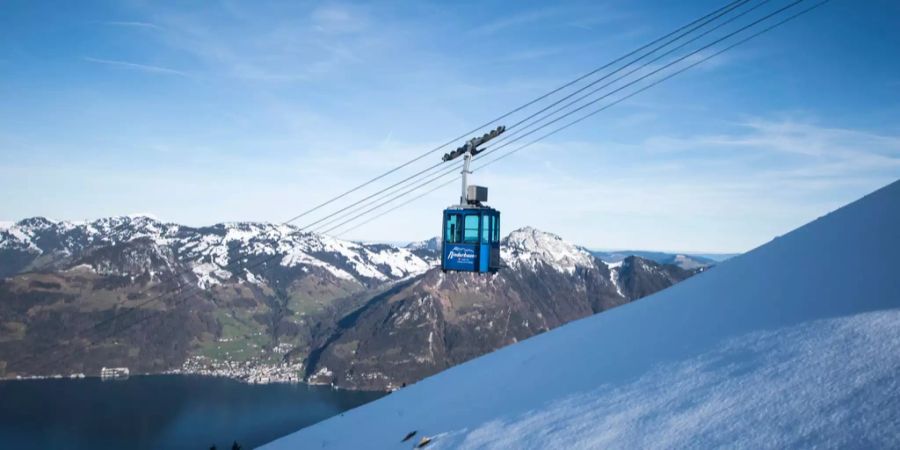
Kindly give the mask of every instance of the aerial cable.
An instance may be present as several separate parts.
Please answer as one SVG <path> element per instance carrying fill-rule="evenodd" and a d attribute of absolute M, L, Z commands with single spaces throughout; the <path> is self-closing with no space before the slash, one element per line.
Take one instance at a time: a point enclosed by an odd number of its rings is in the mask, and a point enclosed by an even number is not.
<path fill-rule="evenodd" d="M 507 157 L 531 145 L 557 133 L 632 97 L 671 78 L 683 72 L 761 35 L 819 7 L 829 2 L 831 0 L 823 0 L 810 7 L 800 11 L 782 20 L 713 53 L 643 87 L 601 108 L 583 116 L 556 129 L 524 145 L 497 157 L 474 169 L 473 172 L 483 168 Z M 804 1 L 798 0 L 794 4 Z"/>
<path fill-rule="evenodd" d="M 751 40 L 817 8 L 831 0 L 824 0 L 810 7 L 793 14 L 721 49 L 644 86 L 633 92 L 581 117 L 535 139 L 523 145 L 505 153 L 473 169 L 473 172 L 482 169 L 572 126 L 583 121 L 663 82 Z M 763 17 L 752 24 L 742 28 L 708 45 L 703 49 L 730 37 L 778 14 L 804 1 L 805 0 L 797 0 L 792 3 Z M 340 234 L 345 234 L 387 214 L 392 211 L 388 211 L 367 219 L 342 231 Z M 408 201 L 409 203 L 453 182 L 456 179 L 452 179 L 435 188 Z M 500 150 L 496 148 L 481 153 L 478 157 L 485 156 L 493 150 Z M 412 191 L 408 191 L 392 200 L 396 200 Z M 439 177 L 431 180 L 425 184 L 437 181 Z M 577 110 L 559 118 L 563 118 L 578 111 Z"/>
<path fill-rule="evenodd" d="M 642 92 L 678 75 L 692 68 L 729 50 L 755 38 L 817 8 L 829 2 L 831 0 L 823 0 L 817 3 L 757 32 L 723 48 L 709 55 L 655 81 L 613 102 L 587 114 L 552 131 L 530 142 L 505 153 L 473 169 L 473 172 L 495 163 L 527 147 L 585 120 Z M 798 0 L 789 6 L 793 6 L 805 0 Z"/>
<path fill-rule="evenodd" d="M 592 86 L 627 68 L 632 65 L 701 28 L 742 6 L 751 0 L 739 0 L 718 10 L 642 47 L 644 49 L 669 37 L 673 37 L 665 42 L 588 84 L 506 128 L 512 129 Z M 387 191 L 427 173 L 440 166 L 439 163 L 416 173 L 404 179 L 340 209 L 300 228 L 304 230 L 319 232 L 330 224 L 350 215 L 355 211 L 348 211 L 354 207 L 376 197 L 380 197 L 369 203 L 376 202 L 392 193 Z M 771 0 L 763 0 L 762 2 L 748 9 L 668 52 L 641 66 L 638 70 L 668 55 L 703 36 L 738 18 L 752 11 Z M 636 72 L 632 71 L 590 92 L 590 95 Z M 552 112 L 548 116 L 553 114 L 587 97 L 586 95 Z M 519 134 L 544 118 L 537 121 L 513 132 L 512 135 Z M 494 144 L 498 144 L 511 137 L 508 133 L 503 135 Z M 638 53 L 641 49 L 629 53 L 629 55 Z M 503 148 L 506 144 L 494 149 Z M 399 191 L 402 187 L 393 191 Z"/>
<path fill-rule="evenodd" d="M 771 1 L 772 0 L 764 0 L 751 7 L 705 31 L 687 41 L 644 63 L 640 66 L 594 89 L 572 101 L 546 114 L 522 128 L 518 128 L 510 133 L 503 134 L 494 144 L 501 144 L 534 125 L 610 86 L 653 64 L 705 36 L 738 19 Z M 609 77 L 604 76 L 552 104 L 508 127 L 510 129 L 514 128 L 546 111 L 564 101 L 592 86 Z M 611 75 L 629 66 L 627 65 L 607 75 Z M 601 97 L 596 100 L 600 100 L 606 97 Z M 643 57 L 632 61 L 635 62 Z"/>
<path fill-rule="evenodd" d="M 398 208 L 412 203 L 432 193 L 457 181 L 461 176 L 456 176 L 433 188 L 408 200 L 398 207 Z M 380 214 L 367 220 L 363 221 L 334 234 L 339 237 L 373 221 L 378 218 L 379 218 L 386 214 Z"/>
<path fill-rule="evenodd" d="M 383 189 L 344 207 L 321 218 L 298 229 L 302 231 L 305 231 L 318 224 L 325 221 L 334 216 L 350 209 L 370 199 L 387 190 L 391 189 L 408 181 L 416 178 L 434 169 L 443 165 L 443 160 L 425 169 L 415 173 Z"/>
<path fill-rule="evenodd" d="M 634 85 L 705 50 L 763 22 L 806 0 L 795 0 L 795 1 L 760 18 L 738 29 L 718 38 L 707 44 L 629 82 L 542 125 L 503 143 L 498 146 L 484 151 L 480 156 L 484 156 L 490 153 L 495 152 L 547 127 Z M 770 0 L 763 1 L 696 37 L 646 63 L 637 69 L 625 74 L 595 90 L 600 90 L 628 76 L 696 40 L 767 3 Z M 540 120 L 545 119 L 595 93 L 591 92 L 552 112 Z M 326 234 L 346 223 L 346 221 L 335 227 L 329 228 L 321 232 Z M 447 173 L 446 171 L 443 175 L 433 178 L 424 184 L 432 183 Z M 399 196 L 406 195 L 412 191 L 407 191 Z M 366 213 L 355 215 L 356 219 Z M 384 205 L 391 202 L 382 202 L 379 206 Z M 697 65 L 693 63 L 690 67 Z M 539 122 L 530 124 L 534 125 Z"/>
<path fill-rule="evenodd" d="M 486 154 L 500 149 L 520 140 L 545 128 L 594 104 L 626 89 L 660 72 L 720 43 L 769 19 L 801 3 L 806 0 L 794 0 L 793 2 L 766 15 L 699 48 L 691 52 L 681 56 L 652 71 L 645 74 L 631 81 L 556 118 L 523 134 L 505 142 L 499 146 L 484 152 Z M 693 67 L 697 64 L 693 64 L 687 67 Z"/>
<path fill-rule="evenodd" d="M 645 58 L 703 27 L 742 6 L 750 0 L 743 0 L 725 8 L 720 12 L 705 20 L 688 30 L 681 33 L 659 46 L 641 55 L 615 70 L 606 74 L 605 75 L 574 91 L 539 110 L 507 127 L 510 131 L 531 119 L 583 91 L 589 88 Z M 742 16 L 770 0 L 764 0 L 763 2 L 743 12 L 723 23 L 707 31 L 700 35 L 701 37 Z M 675 48 L 681 48 L 685 45 L 696 40 L 696 38 Z M 671 50 L 662 56 L 672 53 Z M 654 61 L 661 59 L 658 56 Z"/>
<path fill-rule="evenodd" d="M 318 227 L 310 230 L 317 233 L 326 234 L 331 225 L 353 214 L 356 211 L 348 211 L 321 224 Z M 378 202 L 385 198 L 395 194 L 403 189 L 405 187 L 401 186 L 390 192 L 379 192 L 378 198 L 371 201 L 369 204 Z M 460 167 L 451 167 L 447 170 L 441 171 L 437 178 L 442 177 L 450 173 L 457 172 Z M 368 206 L 368 204 L 362 206 L 363 208 Z M 440 166 L 444 167 L 442 163 Z M 393 187 L 398 185 L 394 185 Z"/>
<path fill-rule="evenodd" d="M 454 167 L 450 170 L 419 184 L 403 193 L 391 198 L 384 202 L 378 204 L 338 224 L 324 230 L 320 234 L 327 234 L 358 218 L 363 216 L 379 208 L 415 191 L 444 177 L 452 172 L 463 168 L 461 163 L 458 167 Z"/>
<path fill-rule="evenodd" d="M 734 0 L 728 4 L 713 11 L 647 44 L 566 83 L 501 115 L 470 130 L 432 149 L 417 156 L 410 160 L 354 187 L 338 195 L 316 205 L 286 220 L 281 224 L 289 224 L 349 195 L 406 167 L 454 143 L 464 139 L 482 129 L 500 121 L 539 102 L 639 52 L 692 26 L 697 23 L 717 14 L 722 11 L 744 3 L 749 0 Z"/>

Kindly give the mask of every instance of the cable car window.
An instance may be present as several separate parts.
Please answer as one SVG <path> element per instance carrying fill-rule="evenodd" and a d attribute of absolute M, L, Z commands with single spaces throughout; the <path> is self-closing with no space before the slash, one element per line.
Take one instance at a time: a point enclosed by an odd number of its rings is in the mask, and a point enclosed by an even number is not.
<path fill-rule="evenodd" d="M 494 215 L 496 216 L 492 216 L 492 243 L 500 243 L 500 222 L 499 215 Z"/>
<path fill-rule="evenodd" d="M 479 240 L 479 215 L 466 215 L 464 219 L 464 233 L 463 242 L 466 243 L 477 244 Z"/>
<path fill-rule="evenodd" d="M 493 217 L 488 215 L 482 216 L 482 224 L 481 243 L 485 244 L 489 243 L 492 235 L 491 230 L 491 224 Z"/>
<path fill-rule="evenodd" d="M 460 231 L 460 216 L 457 214 L 451 214 L 447 216 L 445 235 L 446 242 L 451 243 L 456 243 L 460 242 L 460 237 L 459 239 Z"/>

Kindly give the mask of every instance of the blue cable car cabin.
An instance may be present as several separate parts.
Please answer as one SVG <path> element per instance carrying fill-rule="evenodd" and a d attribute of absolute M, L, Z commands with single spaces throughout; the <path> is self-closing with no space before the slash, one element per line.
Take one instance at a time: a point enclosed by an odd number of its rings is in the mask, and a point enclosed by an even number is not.
<path fill-rule="evenodd" d="M 441 264 L 442 270 L 488 273 L 492 273 L 500 270 L 500 212 L 490 207 L 463 207 L 457 206 L 448 208 L 443 211 L 442 255 Z"/>
<path fill-rule="evenodd" d="M 443 211 L 441 267 L 443 271 L 454 271 L 484 273 L 494 273 L 500 269 L 500 212 L 482 203 L 487 202 L 488 192 L 487 188 L 482 186 L 468 185 L 467 175 L 471 173 L 469 166 L 473 157 L 482 151 L 479 146 L 505 132 L 505 126 L 500 126 L 480 137 L 469 140 L 466 144 L 443 156 L 443 162 L 451 161 L 462 155 L 464 161 L 461 173 L 461 193 L 459 205 L 449 207 Z"/>

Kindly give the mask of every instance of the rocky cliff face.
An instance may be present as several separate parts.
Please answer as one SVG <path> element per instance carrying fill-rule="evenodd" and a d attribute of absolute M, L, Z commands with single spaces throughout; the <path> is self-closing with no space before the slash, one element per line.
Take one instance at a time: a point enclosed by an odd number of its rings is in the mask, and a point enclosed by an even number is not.
<path fill-rule="evenodd" d="M 583 249 L 564 241 L 557 236 L 530 228 L 524 228 L 511 233 L 502 243 L 502 257 L 507 267 L 493 275 L 446 272 L 436 269 L 371 299 L 362 307 L 344 319 L 325 343 L 312 351 L 306 365 L 307 378 L 313 383 L 332 383 L 341 387 L 357 389 L 393 389 L 411 383 L 449 367 L 579 318 L 617 306 L 680 281 L 695 273 L 672 266 L 665 266 L 639 258 L 633 258 L 612 268 Z"/>

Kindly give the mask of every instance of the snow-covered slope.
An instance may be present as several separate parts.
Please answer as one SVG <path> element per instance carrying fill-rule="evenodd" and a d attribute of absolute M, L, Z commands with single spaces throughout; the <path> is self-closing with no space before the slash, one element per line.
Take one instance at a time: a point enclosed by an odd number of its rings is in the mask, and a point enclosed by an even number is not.
<path fill-rule="evenodd" d="M 425 435 L 433 440 L 426 448 L 664 448 L 725 446 L 746 448 L 827 447 L 893 448 L 900 446 L 900 283 L 900 268 L 894 256 L 900 251 L 900 181 L 858 201 L 660 293 L 601 314 L 577 321 L 436 375 L 382 399 L 276 441 L 268 448 L 410 448 Z M 408 442 L 400 441 L 413 430 L 417 434 Z"/>

